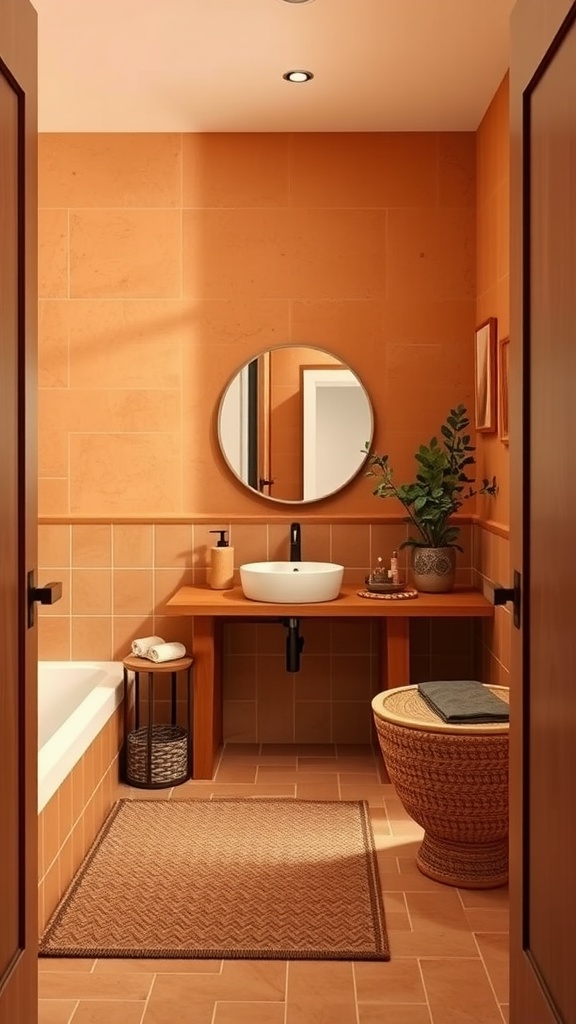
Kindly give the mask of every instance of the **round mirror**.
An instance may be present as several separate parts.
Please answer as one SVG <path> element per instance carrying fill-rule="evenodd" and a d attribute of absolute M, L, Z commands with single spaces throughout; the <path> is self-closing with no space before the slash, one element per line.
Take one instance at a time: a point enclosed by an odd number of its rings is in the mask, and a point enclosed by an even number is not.
<path fill-rule="evenodd" d="M 225 388 L 218 410 L 218 433 L 221 450 L 230 469 L 242 483 L 262 496 L 281 502 L 298 503 L 317 501 L 338 491 L 355 476 L 365 461 L 364 445 L 373 441 L 373 415 L 370 400 L 360 380 L 352 370 L 333 354 L 314 347 L 286 345 L 261 353 L 240 368 Z"/>

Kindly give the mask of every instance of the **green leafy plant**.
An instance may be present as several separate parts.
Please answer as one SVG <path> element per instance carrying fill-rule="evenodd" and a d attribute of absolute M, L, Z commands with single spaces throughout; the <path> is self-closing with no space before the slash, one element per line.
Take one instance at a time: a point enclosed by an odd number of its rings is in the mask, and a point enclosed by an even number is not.
<path fill-rule="evenodd" d="M 466 407 L 461 404 L 451 411 L 441 427 L 442 443 L 435 435 L 427 445 L 421 445 L 415 455 L 418 466 L 415 482 L 396 486 L 393 479 L 393 471 L 389 464 L 389 456 L 375 453 L 366 445 L 369 469 L 365 475 L 376 477 L 379 481 L 372 493 L 379 497 L 396 497 L 408 513 L 407 520 L 417 532 L 418 536 L 407 539 L 399 547 L 453 547 L 463 550 L 456 542 L 460 528 L 450 523 L 450 519 L 462 506 L 464 501 L 477 493 L 493 495 L 497 493 L 496 479 L 483 479 L 481 487 L 474 489 L 475 478 L 467 475 L 475 462 L 475 448 L 467 431 L 469 424 Z"/>

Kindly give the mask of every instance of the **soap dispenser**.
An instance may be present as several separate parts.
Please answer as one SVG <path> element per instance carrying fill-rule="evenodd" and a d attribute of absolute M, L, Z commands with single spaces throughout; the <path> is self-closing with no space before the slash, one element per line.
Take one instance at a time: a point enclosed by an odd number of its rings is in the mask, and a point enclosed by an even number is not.
<path fill-rule="evenodd" d="M 232 588 L 234 584 L 233 580 L 234 566 L 234 549 L 229 545 L 227 536 L 228 530 L 212 530 L 208 532 L 219 534 L 219 538 L 215 546 L 210 549 L 210 568 L 209 581 L 212 589 L 223 590 Z"/>

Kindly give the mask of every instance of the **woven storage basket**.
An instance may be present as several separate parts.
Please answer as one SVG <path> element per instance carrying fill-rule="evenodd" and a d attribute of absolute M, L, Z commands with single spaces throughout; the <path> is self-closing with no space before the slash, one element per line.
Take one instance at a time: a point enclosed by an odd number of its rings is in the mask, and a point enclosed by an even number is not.
<path fill-rule="evenodd" d="M 505 884 L 508 876 L 508 724 L 448 725 L 431 711 L 413 686 L 391 690 L 377 696 L 373 702 L 374 719 L 381 749 L 388 773 L 406 810 L 426 831 L 417 857 L 418 868 L 426 875 L 444 883 L 464 887 L 487 888 Z M 508 693 L 506 688 L 492 687 L 493 692 L 507 701 Z"/>
<path fill-rule="evenodd" d="M 161 724 L 152 725 L 152 738 L 150 764 L 149 763 L 149 732 L 147 726 L 141 727 L 128 733 L 126 759 L 126 781 L 130 784 L 143 787 L 166 787 L 183 783 L 189 776 L 189 733 L 181 726 Z"/>

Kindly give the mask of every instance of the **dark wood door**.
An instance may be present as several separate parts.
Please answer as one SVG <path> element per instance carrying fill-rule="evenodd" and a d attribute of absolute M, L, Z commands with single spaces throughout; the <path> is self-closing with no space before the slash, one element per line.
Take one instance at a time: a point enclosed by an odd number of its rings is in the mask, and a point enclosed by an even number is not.
<path fill-rule="evenodd" d="M 511 747 L 511 1024 L 574 1024 L 576 1020 L 576 974 L 573 961 L 576 896 L 576 244 L 576 3 L 571 0 L 518 0 L 512 19 L 511 99 L 512 139 L 512 410 L 511 451 L 513 503 L 511 525 L 513 567 L 522 568 L 524 581 L 522 629 L 513 631 Z"/>
<path fill-rule="evenodd" d="M 0 7 L 0 913 L 0 1024 L 33 1024 L 37 1019 L 36 951 L 37 912 L 36 695 L 36 629 L 27 627 L 27 572 L 35 567 L 37 519 L 35 450 L 37 274 L 36 211 L 36 13 L 26 0 L 2 0 Z"/>

